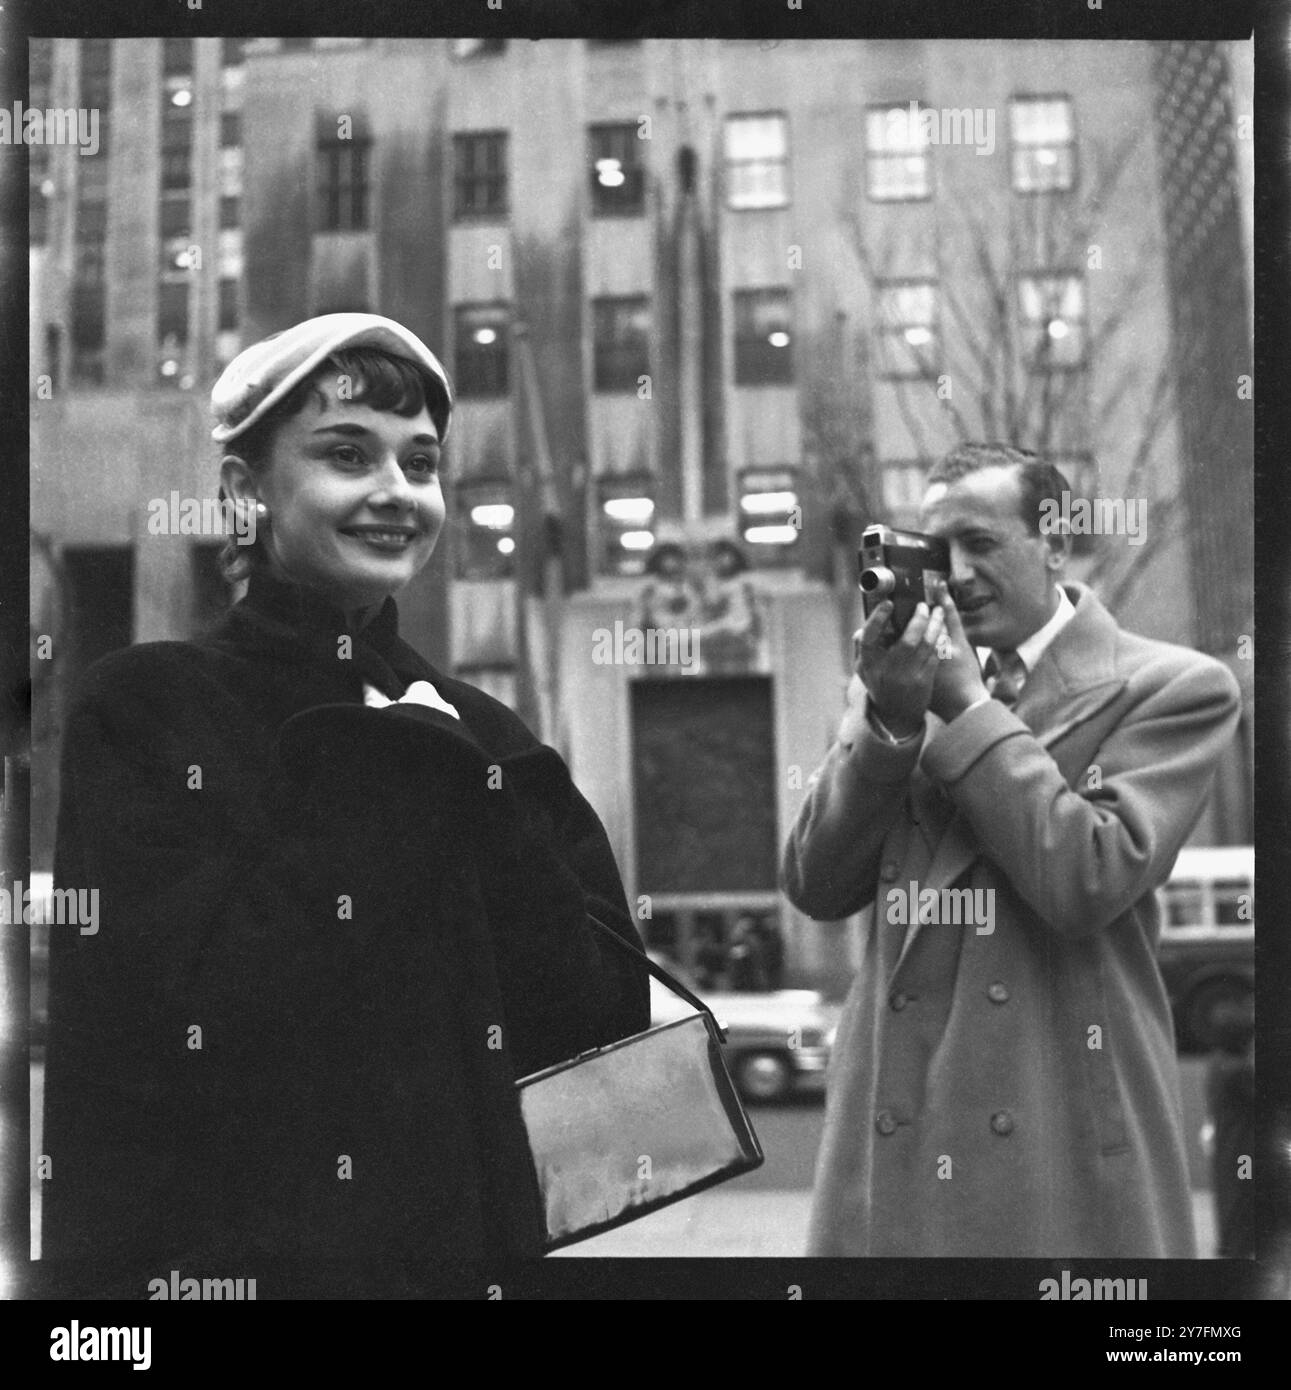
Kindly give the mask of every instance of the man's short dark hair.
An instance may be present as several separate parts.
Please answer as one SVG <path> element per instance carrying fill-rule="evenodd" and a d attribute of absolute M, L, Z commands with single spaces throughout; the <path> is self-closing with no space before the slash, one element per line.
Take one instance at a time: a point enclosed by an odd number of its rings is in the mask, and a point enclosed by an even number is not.
<path fill-rule="evenodd" d="M 1018 473 L 1020 488 L 1020 515 L 1027 528 L 1036 535 L 1041 534 L 1042 504 L 1050 500 L 1060 507 L 1063 492 L 1071 494 L 1071 484 L 1062 471 L 1033 452 L 1009 444 L 968 442 L 957 445 L 934 466 L 927 478 L 927 484 L 941 483 L 952 484 L 971 473 L 991 467 L 1014 467 Z"/>

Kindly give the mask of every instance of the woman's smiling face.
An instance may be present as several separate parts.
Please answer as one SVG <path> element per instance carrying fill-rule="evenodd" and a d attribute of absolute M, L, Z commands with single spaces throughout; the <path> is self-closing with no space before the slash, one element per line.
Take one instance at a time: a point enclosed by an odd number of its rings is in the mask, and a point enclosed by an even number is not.
<path fill-rule="evenodd" d="M 349 615 L 366 614 L 409 583 L 429 560 L 445 519 L 445 505 L 439 474 L 441 447 L 436 426 L 425 406 L 411 417 L 369 407 L 360 398 L 341 398 L 335 373 L 323 373 L 306 396 L 304 407 L 277 426 L 264 467 L 252 473 L 240 459 L 225 459 L 225 488 L 237 497 L 253 497 L 267 507 L 268 517 L 259 535 L 272 566 L 290 580 L 327 598 Z"/>

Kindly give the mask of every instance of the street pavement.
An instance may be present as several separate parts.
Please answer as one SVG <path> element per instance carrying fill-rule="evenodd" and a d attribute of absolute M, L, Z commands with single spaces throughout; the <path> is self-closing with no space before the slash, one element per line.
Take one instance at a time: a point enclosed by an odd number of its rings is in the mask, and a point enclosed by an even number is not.
<path fill-rule="evenodd" d="M 823 1124 L 824 1105 L 818 1098 L 801 1098 L 782 1105 L 755 1107 L 750 1112 L 767 1161 L 759 1169 L 614 1230 L 555 1253 L 552 1257 L 798 1257 L 804 1252 L 814 1163 Z M 1192 1146 L 1194 1213 L 1202 1256 L 1213 1256 L 1216 1245 L 1215 1219 L 1200 1148 Z M 44 1068 L 38 1061 L 31 1068 L 32 1126 L 32 1258 L 39 1258 L 39 1219 L 40 1185 L 34 1176 L 41 1142 Z M 1205 1118 L 1201 1100 L 1204 1068 L 1201 1062 L 1185 1061 L 1182 1068 L 1186 1121 L 1191 1139 L 1198 1133 Z"/>
<path fill-rule="evenodd" d="M 767 1160 L 761 1169 L 660 1210 L 617 1229 L 554 1253 L 552 1257 L 796 1257 L 804 1254 L 815 1158 L 823 1125 L 824 1106 L 820 1100 L 803 1098 L 784 1105 L 750 1108 L 750 1116 Z M 1212 1196 L 1206 1188 L 1204 1167 L 1199 1153 L 1195 1156 L 1193 1204 L 1200 1254 L 1212 1257 L 1217 1246 Z M 1201 1064 L 1183 1063 L 1185 1105 L 1190 1131 L 1201 1126 L 1196 1110 L 1201 1088 Z"/>

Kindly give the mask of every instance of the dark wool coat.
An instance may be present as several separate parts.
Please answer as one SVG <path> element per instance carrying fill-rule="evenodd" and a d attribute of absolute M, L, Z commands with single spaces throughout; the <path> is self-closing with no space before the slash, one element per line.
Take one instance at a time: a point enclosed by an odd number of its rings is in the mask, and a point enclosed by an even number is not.
<path fill-rule="evenodd" d="M 66 727 L 55 877 L 58 885 L 100 890 L 99 933 L 52 933 L 45 1143 L 54 1176 L 44 1187 L 45 1258 L 153 1260 L 158 1269 L 236 1275 L 251 1257 L 379 1260 L 535 1256 L 543 1235 L 537 1184 L 515 1091 L 516 1077 L 649 1026 L 647 976 L 585 924 L 589 912 L 639 946 L 603 827 L 557 755 L 496 699 L 434 670 L 398 637 L 394 601 L 348 645 L 343 617 L 325 603 L 262 575 L 208 641 L 140 645 L 106 657 L 84 677 Z M 462 718 L 415 706 L 365 707 L 364 679 L 395 698 L 415 679 L 429 679 Z"/>
<path fill-rule="evenodd" d="M 815 918 L 837 920 L 862 909 L 862 960 L 835 1039 L 810 1233 L 813 1254 L 874 1256 L 1186 1257 L 1195 1254 L 1176 1057 L 1169 1004 L 1156 961 L 1159 924 L 1155 894 L 1202 809 L 1216 764 L 1239 719 L 1239 689 L 1226 667 L 1204 655 L 1123 632 L 1087 587 L 1067 585 L 1077 611 L 1036 663 L 1014 710 L 991 700 L 946 724 L 930 718 L 924 742 L 888 747 L 868 730 L 862 705 L 850 709 L 807 797 L 786 848 L 782 873 L 791 901 Z M 904 924 L 901 899 L 951 888 L 993 894 L 993 922 Z"/>

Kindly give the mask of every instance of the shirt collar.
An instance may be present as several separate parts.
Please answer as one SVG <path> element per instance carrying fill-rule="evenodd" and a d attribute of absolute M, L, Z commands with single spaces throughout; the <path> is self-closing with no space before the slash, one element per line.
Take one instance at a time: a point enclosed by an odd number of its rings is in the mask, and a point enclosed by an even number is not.
<path fill-rule="evenodd" d="M 1055 585 L 1059 598 L 1057 609 L 1045 624 L 1017 646 L 1017 654 L 1022 660 L 1028 675 L 1034 670 L 1044 652 L 1060 632 L 1075 615 L 1075 607 L 1061 585 Z M 991 648 L 977 648 L 979 662 L 984 665 L 991 652 Z"/>

